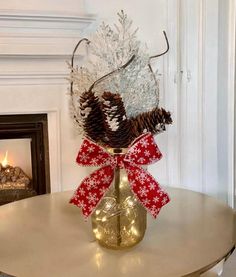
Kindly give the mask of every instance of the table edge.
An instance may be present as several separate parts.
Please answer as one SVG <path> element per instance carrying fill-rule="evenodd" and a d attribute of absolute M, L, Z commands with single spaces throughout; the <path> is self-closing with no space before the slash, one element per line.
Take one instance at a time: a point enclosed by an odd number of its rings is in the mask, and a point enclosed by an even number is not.
<path fill-rule="evenodd" d="M 192 273 L 181 276 L 181 277 L 185 277 L 198 276 L 208 271 L 218 264 L 218 263 L 224 259 L 225 259 L 225 261 L 231 256 L 235 249 L 235 244 L 227 253 L 220 258 L 210 264 L 203 267 L 204 268 L 199 269 L 194 272 L 192 272 Z"/>

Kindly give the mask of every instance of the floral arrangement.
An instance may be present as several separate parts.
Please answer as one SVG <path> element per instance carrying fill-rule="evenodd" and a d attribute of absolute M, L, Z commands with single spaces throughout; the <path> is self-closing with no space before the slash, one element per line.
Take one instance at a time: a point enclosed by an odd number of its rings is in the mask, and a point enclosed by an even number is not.
<path fill-rule="evenodd" d="M 111 147 L 122 148 L 128 147 L 134 139 L 147 132 L 158 134 L 166 130 L 166 125 L 172 124 L 171 114 L 163 108 L 159 106 L 159 81 L 151 66 L 151 59 L 156 58 L 166 53 L 169 48 L 168 40 L 164 31 L 167 44 L 167 50 L 163 53 L 150 57 L 147 52 L 147 48 L 137 39 L 137 29 L 133 29 L 132 22 L 122 10 L 118 15 L 118 23 L 113 28 L 104 23 L 100 27 L 90 40 L 84 38 L 77 45 L 74 52 L 72 62 L 70 66 L 71 72 L 69 79 L 71 83 L 70 100 L 71 114 L 79 133 L 93 140 L 94 142 Z M 89 47 L 89 58 L 86 67 L 74 67 L 74 54 L 78 47 L 84 41 Z"/>
<path fill-rule="evenodd" d="M 70 80 L 71 85 L 70 94 L 71 114 L 80 134 L 85 135 L 76 160 L 80 166 L 95 166 L 99 168 L 84 179 L 69 202 L 80 207 L 85 218 L 92 215 L 92 224 L 94 235 L 100 244 L 109 248 L 120 249 L 132 246 L 142 240 L 146 227 L 146 210 L 156 219 L 162 207 L 170 201 L 168 194 L 160 187 L 158 182 L 143 167 L 158 161 L 162 155 L 154 139 L 154 135 L 166 130 L 166 125 L 172 123 L 171 114 L 159 105 L 159 82 L 151 65 L 151 60 L 165 54 L 169 50 L 168 37 L 164 34 L 167 44 L 167 51 L 151 57 L 147 54 L 147 50 L 137 38 L 137 29 L 133 30 L 132 22 L 122 10 L 118 15 L 118 23 L 112 28 L 104 22 L 91 39 L 84 38 L 76 46 L 72 58 Z M 89 46 L 90 57 L 86 67 L 74 67 L 74 56 L 77 49 L 83 41 Z"/>

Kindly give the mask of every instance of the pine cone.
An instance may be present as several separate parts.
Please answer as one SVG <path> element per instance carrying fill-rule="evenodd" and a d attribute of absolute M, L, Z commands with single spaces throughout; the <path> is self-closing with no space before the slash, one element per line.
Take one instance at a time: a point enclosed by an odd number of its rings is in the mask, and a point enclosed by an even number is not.
<path fill-rule="evenodd" d="M 154 108 L 152 111 L 146 112 L 139 115 L 129 120 L 132 127 L 132 134 L 134 138 L 139 137 L 142 133 L 146 132 L 150 132 L 153 134 L 157 134 L 162 132 L 166 130 L 166 125 L 168 124 L 172 124 L 172 122 L 171 113 L 162 108 Z"/>
<path fill-rule="evenodd" d="M 103 99 L 103 109 L 105 121 L 106 136 L 108 140 L 108 146 L 116 148 L 124 148 L 128 146 L 132 140 L 130 124 L 127 118 L 123 102 L 121 97 L 119 93 L 114 94 L 110 92 L 104 92 L 102 97 Z"/>
<path fill-rule="evenodd" d="M 95 96 L 93 92 L 88 92 L 86 91 L 81 95 L 80 100 L 80 112 L 83 124 L 84 131 L 87 136 L 96 142 L 103 141 L 104 139 L 105 134 L 104 119 L 102 110 L 101 105 L 97 96 Z"/>

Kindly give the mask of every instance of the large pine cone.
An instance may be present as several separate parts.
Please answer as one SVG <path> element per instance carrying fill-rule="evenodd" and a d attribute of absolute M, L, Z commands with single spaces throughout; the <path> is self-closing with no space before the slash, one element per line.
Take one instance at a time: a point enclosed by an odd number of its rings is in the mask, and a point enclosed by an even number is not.
<path fill-rule="evenodd" d="M 127 118 L 123 102 L 120 94 L 116 93 L 116 94 L 109 92 L 104 92 L 102 97 L 103 99 L 103 109 L 105 121 L 105 125 L 106 135 L 108 142 L 108 146 L 116 148 L 124 148 L 128 146 L 132 140 L 130 124 Z"/>
<path fill-rule="evenodd" d="M 147 112 L 145 112 L 135 117 L 130 119 L 130 124 L 132 127 L 132 135 L 133 137 L 137 137 L 146 132 L 150 132 L 153 134 L 157 134 L 162 132 L 166 130 L 166 125 L 171 124 L 172 124 L 172 122 L 171 113 L 162 108 L 155 108 L 151 111 Z"/>
<path fill-rule="evenodd" d="M 96 142 L 99 142 L 104 140 L 105 132 L 104 119 L 101 104 L 97 96 L 95 96 L 93 92 L 88 92 L 86 91 L 81 95 L 80 100 L 80 111 L 83 125 L 84 131 L 86 135 L 87 136 Z"/>

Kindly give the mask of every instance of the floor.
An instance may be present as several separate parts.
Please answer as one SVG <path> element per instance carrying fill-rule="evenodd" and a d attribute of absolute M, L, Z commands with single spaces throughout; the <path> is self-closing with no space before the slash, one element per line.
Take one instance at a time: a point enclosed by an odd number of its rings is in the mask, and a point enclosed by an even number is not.
<path fill-rule="evenodd" d="M 236 249 L 229 259 L 226 262 L 224 267 L 224 271 L 223 272 L 222 277 L 236 277 Z"/>

